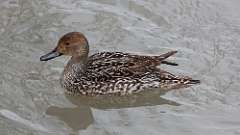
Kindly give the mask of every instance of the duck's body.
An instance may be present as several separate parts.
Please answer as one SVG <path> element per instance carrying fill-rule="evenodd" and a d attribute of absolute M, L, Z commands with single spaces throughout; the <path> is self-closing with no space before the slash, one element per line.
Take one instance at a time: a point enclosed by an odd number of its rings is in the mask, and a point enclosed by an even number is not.
<path fill-rule="evenodd" d="M 159 88 L 170 89 L 189 86 L 189 85 L 199 83 L 199 80 L 193 80 L 188 77 L 178 77 L 168 72 L 162 70 L 157 67 L 161 64 L 177 65 L 177 64 L 165 61 L 165 59 L 172 55 L 176 53 L 176 51 L 172 51 L 162 55 L 158 56 L 146 56 L 134 55 L 126 53 L 118 52 L 104 52 L 98 53 L 88 57 L 88 44 L 86 38 L 80 33 L 75 32 L 73 33 L 69 33 L 64 36 L 60 39 L 58 47 L 53 51 L 40 59 L 43 60 L 48 60 L 53 58 L 52 54 L 57 52 L 59 56 L 60 55 L 66 53 L 71 55 L 72 57 L 65 68 L 62 75 L 61 80 L 61 85 L 65 88 L 67 93 L 73 94 L 75 95 L 79 94 L 86 95 L 101 95 L 105 94 L 112 95 L 125 95 L 139 92 L 143 90 L 154 88 Z M 67 51 L 69 43 L 74 45 L 70 46 L 74 50 Z M 77 39 L 79 40 L 79 46 L 75 46 Z"/>

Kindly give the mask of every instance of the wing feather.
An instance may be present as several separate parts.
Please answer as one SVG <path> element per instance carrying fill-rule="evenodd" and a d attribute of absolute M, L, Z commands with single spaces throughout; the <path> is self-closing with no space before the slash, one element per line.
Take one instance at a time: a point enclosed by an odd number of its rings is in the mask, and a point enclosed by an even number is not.
<path fill-rule="evenodd" d="M 147 56 L 133 55 L 128 53 L 116 52 L 105 52 L 97 53 L 89 57 L 89 58 L 87 66 L 87 73 L 89 78 L 94 79 L 99 78 L 96 80 L 103 81 L 110 80 L 121 77 L 134 77 L 138 76 L 147 72 L 152 72 L 160 70 L 156 67 L 163 61 L 170 56 L 176 53 L 176 51 L 172 51 L 159 56 Z M 167 62 L 170 63 L 172 62 Z"/>

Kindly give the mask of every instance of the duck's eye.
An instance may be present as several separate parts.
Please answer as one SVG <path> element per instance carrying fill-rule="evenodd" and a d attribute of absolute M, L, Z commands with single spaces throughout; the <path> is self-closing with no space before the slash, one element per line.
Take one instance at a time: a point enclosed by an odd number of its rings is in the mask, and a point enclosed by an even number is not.
<path fill-rule="evenodd" d="M 68 42 L 64 44 L 67 45 L 67 46 L 71 44 Z"/>

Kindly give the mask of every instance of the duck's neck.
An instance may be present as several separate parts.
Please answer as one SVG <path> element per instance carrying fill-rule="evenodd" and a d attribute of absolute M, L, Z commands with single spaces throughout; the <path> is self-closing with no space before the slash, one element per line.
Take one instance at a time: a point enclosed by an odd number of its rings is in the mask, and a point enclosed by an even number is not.
<path fill-rule="evenodd" d="M 66 76 L 70 76 L 76 78 L 74 77 L 80 76 L 85 72 L 87 67 L 86 67 L 87 65 L 88 55 L 83 55 L 85 56 L 72 56 L 68 63 L 67 64 L 64 70 L 63 74 L 66 78 Z"/>
<path fill-rule="evenodd" d="M 77 87 L 75 83 L 77 81 L 82 77 L 85 77 L 86 70 L 87 68 L 87 63 L 88 57 L 87 55 L 84 57 L 72 57 L 69 61 L 64 70 L 62 74 L 62 76 L 60 80 L 61 85 L 68 90 L 68 89 L 73 90 L 78 88 L 75 87 Z"/>

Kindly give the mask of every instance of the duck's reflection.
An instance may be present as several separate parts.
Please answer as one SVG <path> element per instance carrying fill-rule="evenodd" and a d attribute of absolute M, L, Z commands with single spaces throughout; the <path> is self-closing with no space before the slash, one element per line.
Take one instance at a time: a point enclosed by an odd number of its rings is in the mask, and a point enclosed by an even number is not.
<path fill-rule="evenodd" d="M 165 104 L 174 105 L 176 106 L 179 105 L 178 103 L 168 100 L 162 98 L 159 96 L 165 94 L 159 91 L 152 91 L 150 92 L 144 92 L 127 96 L 99 96 L 95 97 L 81 96 L 72 96 L 66 95 L 66 97 L 69 101 L 78 106 L 87 106 L 99 109 L 112 109 L 127 108 L 131 107 L 150 106 Z"/>
<path fill-rule="evenodd" d="M 57 117 L 58 119 L 62 121 L 75 131 L 77 131 L 81 129 L 86 129 L 92 122 L 93 124 L 93 118 L 92 113 L 90 107 L 86 106 L 81 106 L 74 108 L 62 108 L 54 106 L 51 106 L 47 109 L 46 114 Z"/>
<path fill-rule="evenodd" d="M 51 106 L 47 109 L 46 114 L 57 117 L 59 119 L 63 121 L 70 127 L 75 131 L 87 128 L 94 120 L 92 113 L 91 108 L 104 109 L 112 109 L 127 108 L 131 107 L 150 106 L 159 105 L 163 104 L 167 104 L 176 106 L 179 105 L 178 103 L 161 98 L 160 95 L 163 95 L 165 92 L 164 93 L 160 91 L 152 91 L 150 92 L 143 92 L 138 94 L 127 96 L 120 97 L 114 96 L 99 96 L 95 97 L 77 96 L 73 96 L 65 95 L 68 100 L 78 106 L 75 108 L 61 108 L 53 106 Z"/>

